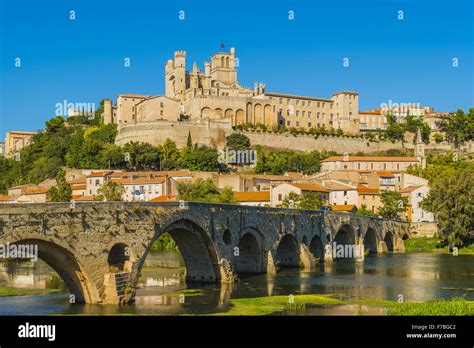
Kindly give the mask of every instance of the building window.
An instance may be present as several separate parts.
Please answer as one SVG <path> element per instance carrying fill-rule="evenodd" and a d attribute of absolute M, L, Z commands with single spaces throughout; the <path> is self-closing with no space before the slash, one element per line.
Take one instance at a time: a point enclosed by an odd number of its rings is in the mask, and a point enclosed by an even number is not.
<path fill-rule="evenodd" d="M 296 126 L 299 127 L 299 121 L 296 121 Z"/>
<path fill-rule="evenodd" d="M 287 126 L 290 126 L 291 124 L 291 122 L 289 121 L 287 121 Z"/>
<path fill-rule="evenodd" d="M 306 116 L 305 115 L 305 111 L 302 111 L 302 117 Z"/>
<path fill-rule="evenodd" d="M 278 201 L 282 201 L 282 194 L 278 194 Z"/>
<path fill-rule="evenodd" d="M 276 110 L 276 106 L 273 106 L 273 112 L 277 111 Z"/>
<path fill-rule="evenodd" d="M 302 101 L 302 106 L 305 106 L 305 101 Z"/>
<path fill-rule="evenodd" d="M 311 128 L 311 122 L 308 122 L 308 127 Z"/>
<path fill-rule="evenodd" d="M 320 102 L 317 102 L 317 106 L 319 109 L 320 105 Z"/>
<path fill-rule="evenodd" d="M 296 100 L 296 105 L 299 105 L 299 100 Z"/>
<path fill-rule="evenodd" d="M 97 178 L 95 184 L 96 186 L 100 184 L 100 180 L 98 179 Z"/>
<path fill-rule="evenodd" d="M 279 102 L 281 105 L 282 101 L 282 98 L 279 98 Z"/>
<path fill-rule="evenodd" d="M 343 191 L 343 195 L 346 196 L 347 195 L 347 191 Z"/>
<path fill-rule="evenodd" d="M 299 116 L 299 110 L 296 110 L 296 116 Z"/>
<path fill-rule="evenodd" d="M 308 118 L 312 117 L 311 116 L 311 111 L 308 111 Z"/>
<path fill-rule="evenodd" d="M 311 106 L 311 101 L 308 101 L 308 106 Z"/>
<path fill-rule="evenodd" d="M 320 112 L 318 112 L 317 115 L 317 119 L 321 118 L 320 117 Z"/>

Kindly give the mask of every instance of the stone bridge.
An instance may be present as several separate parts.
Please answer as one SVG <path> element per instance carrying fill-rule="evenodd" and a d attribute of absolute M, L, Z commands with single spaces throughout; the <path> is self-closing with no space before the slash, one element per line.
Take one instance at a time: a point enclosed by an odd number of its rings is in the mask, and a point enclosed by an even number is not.
<path fill-rule="evenodd" d="M 72 205 L 66 203 L 6 204 L 0 205 L 0 245 L 38 245 L 38 257 L 53 268 L 67 285 L 76 303 L 126 303 L 133 302 L 142 267 L 153 243 L 163 232 L 168 232 L 177 244 L 185 262 L 187 282 L 232 282 L 240 273 L 274 273 L 284 267 L 303 267 L 311 269 L 317 260 L 328 262 L 339 257 L 328 246 L 364 246 L 366 253 L 404 251 L 403 240 L 409 237 L 408 223 L 345 213 L 242 206 L 236 205 L 201 203 L 97 202 L 85 202 Z"/>

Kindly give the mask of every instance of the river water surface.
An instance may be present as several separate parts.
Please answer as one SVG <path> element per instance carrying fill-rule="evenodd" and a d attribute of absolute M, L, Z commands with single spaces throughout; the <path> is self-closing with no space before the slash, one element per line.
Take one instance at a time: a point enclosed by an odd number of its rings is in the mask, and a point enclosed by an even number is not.
<path fill-rule="evenodd" d="M 205 314 L 228 311 L 229 307 L 229 300 L 233 298 L 242 298 L 297 294 L 330 294 L 342 300 L 384 300 L 397 301 L 401 294 L 405 301 L 423 301 L 464 296 L 470 300 L 474 300 L 474 255 L 422 254 L 383 254 L 367 257 L 361 263 L 350 259 L 320 264 L 312 272 L 295 269 L 284 269 L 276 275 L 251 275 L 243 276 L 233 285 L 218 285 L 186 284 L 184 277 L 185 270 L 178 254 L 168 253 L 157 253 L 148 255 L 134 305 L 121 306 L 105 305 L 70 305 L 67 289 L 54 271 L 42 262 L 38 262 L 34 268 L 15 266 L 0 270 L 0 286 L 7 286 L 25 288 L 53 288 L 60 289 L 58 293 L 39 296 L 0 297 L 0 315 L 95 314 L 131 314 L 146 315 Z M 339 314 L 336 309 L 317 312 L 317 314 Z"/>

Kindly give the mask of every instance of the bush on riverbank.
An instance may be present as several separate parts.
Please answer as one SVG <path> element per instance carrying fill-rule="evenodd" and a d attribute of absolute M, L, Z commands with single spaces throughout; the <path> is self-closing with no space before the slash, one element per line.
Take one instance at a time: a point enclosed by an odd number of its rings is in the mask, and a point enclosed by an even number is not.
<path fill-rule="evenodd" d="M 419 238 L 411 238 L 404 241 L 405 248 L 405 252 L 432 252 L 449 253 L 448 246 L 436 237 L 421 237 Z M 474 254 L 474 243 L 459 248 L 458 253 L 461 254 Z"/>
<path fill-rule="evenodd" d="M 453 298 L 455 299 L 447 300 L 431 301 L 423 303 L 404 303 L 398 304 L 387 311 L 387 315 L 392 316 L 461 316 L 474 315 L 474 301 L 467 301 L 463 298 Z"/>

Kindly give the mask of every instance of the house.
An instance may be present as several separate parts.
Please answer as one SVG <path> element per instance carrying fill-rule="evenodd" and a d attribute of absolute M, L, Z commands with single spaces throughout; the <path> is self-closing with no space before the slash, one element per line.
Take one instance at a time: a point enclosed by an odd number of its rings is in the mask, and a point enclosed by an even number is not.
<path fill-rule="evenodd" d="M 238 204 L 242 205 L 251 206 L 269 206 L 270 204 L 270 191 L 256 191 L 252 192 L 234 192 L 234 194 L 238 203 Z"/>
<path fill-rule="evenodd" d="M 303 183 L 283 183 L 271 188 L 271 206 L 275 207 L 279 205 L 283 202 L 285 198 L 290 192 L 294 192 L 299 195 L 304 193 L 309 192 L 319 193 L 322 197 L 324 203 L 327 204 L 329 201 L 329 196 L 330 190 L 320 185 L 315 184 Z"/>
<path fill-rule="evenodd" d="M 111 181 L 122 184 L 125 188 L 125 192 L 123 196 L 124 201 L 149 201 L 155 198 L 164 194 L 165 183 L 167 178 L 163 176 L 158 176 L 156 177 L 141 177 L 115 178 L 111 178 Z"/>
<path fill-rule="evenodd" d="M 402 195 L 408 198 L 407 220 L 413 222 L 434 222 L 434 217 L 433 213 L 425 211 L 421 206 L 421 201 L 428 195 L 430 190 L 428 185 L 414 185 L 416 186 L 411 186 L 401 189 L 400 192 Z"/>
<path fill-rule="evenodd" d="M 8 195 L 14 199 L 14 202 L 21 203 L 43 203 L 49 201 L 49 189 L 33 184 L 26 184 L 12 187 L 8 189 Z"/>
<path fill-rule="evenodd" d="M 324 180 L 322 183 L 324 187 L 328 188 L 330 191 L 329 199 L 329 203 L 331 206 L 336 205 L 358 205 L 358 194 L 357 187 L 353 185 L 350 185 L 341 181 L 333 180 Z"/>
<path fill-rule="evenodd" d="M 419 165 L 420 161 L 415 157 L 402 157 L 396 156 L 392 157 L 388 156 L 348 156 L 333 156 L 321 161 L 321 171 L 332 171 L 347 170 L 351 171 L 355 170 L 370 171 L 405 171 L 411 165 Z"/>
<path fill-rule="evenodd" d="M 87 183 L 86 185 L 87 179 L 85 178 L 80 178 L 76 179 L 68 180 L 67 182 L 71 187 L 72 192 L 72 196 L 85 196 L 87 193 Z"/>
<path fill-rule="evenodd" d="M 95 196 L 99 194 L 99 188 L 107 182 L 109 177 L 113 172 L 114 171 L 101 171 L 97 172 L 93 172 L 86 176 L 86 187 L 87 195 L 91 196 Z"/>
<path fill-rule="evenodd" d="M 12 196 L 6 195 L 0 195 L 0 204 L 5 203 L 12 203 L 14 202 L 14 198 Z"/>
<path fill-rule="evenodd" d="M 360 208 L 363 206 L 375 213 L 382 205 L 380 193 L 380 188 L 370 188 L 360 183 L 357 185 L 358 197 L 358 207 Z"/>

